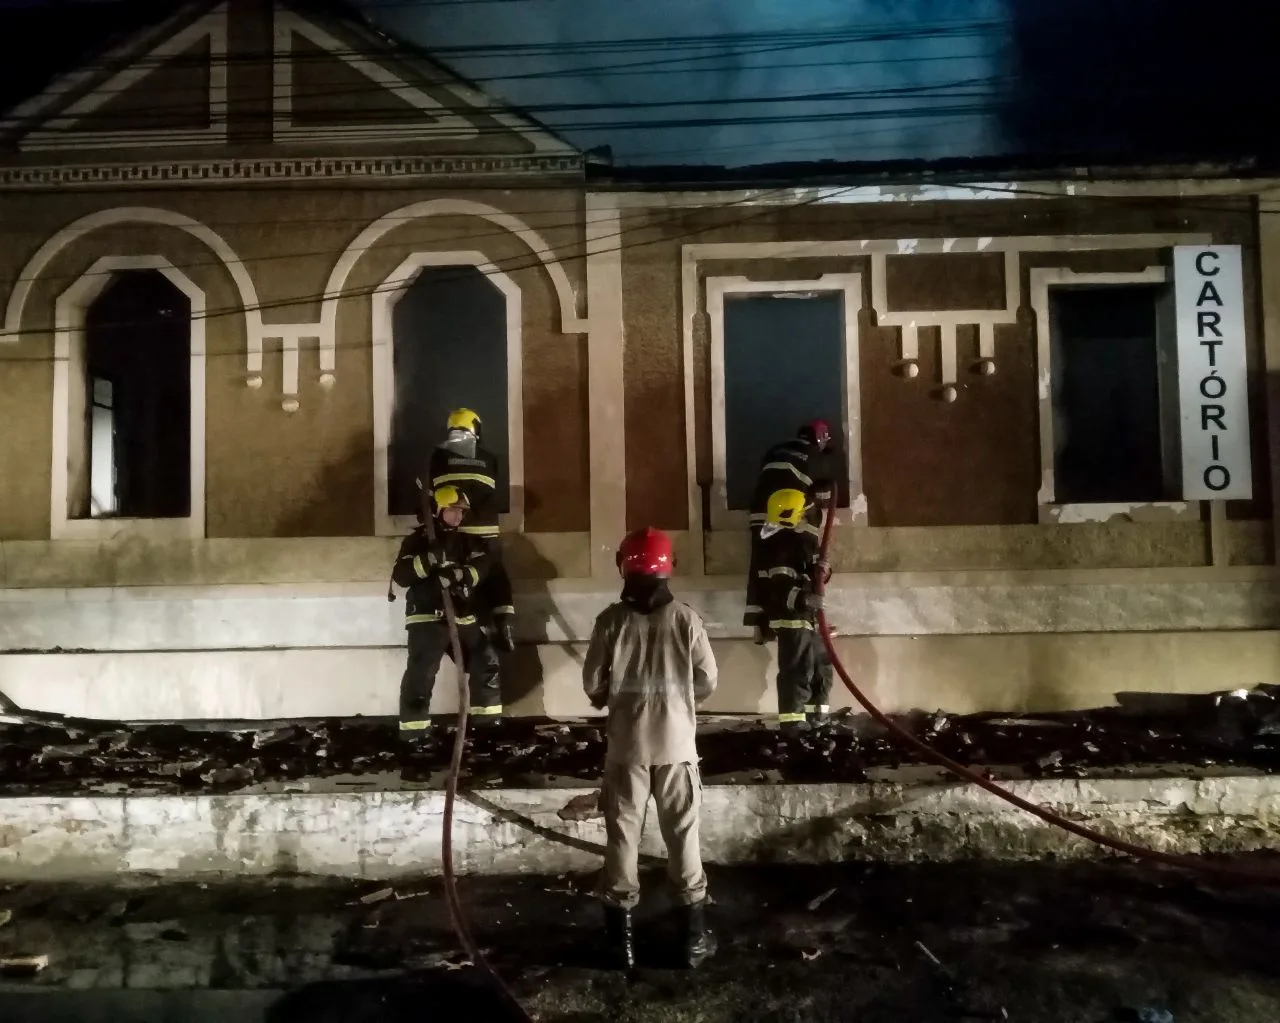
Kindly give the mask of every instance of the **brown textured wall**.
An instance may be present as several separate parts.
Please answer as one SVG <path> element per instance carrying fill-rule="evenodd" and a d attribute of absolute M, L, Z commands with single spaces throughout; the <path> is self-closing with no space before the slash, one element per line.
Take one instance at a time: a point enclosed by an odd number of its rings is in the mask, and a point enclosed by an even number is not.
<path fill-rule="evenodd" d="M 148 131 L 205 129 L 211 124 L 208 98 L 211 78 L 209 41 L 205 39 L 198 42 L 181 54 L 157 67 L 140 82 L 107 100 L 103 105 L 77 122 L 76 131 Z"/>
<path fill-rule="evenodd" d="M 623 262 L 626 325 L 628 522 L 633 526 L 648 522 L 675 529 L 687 527 L 681 353 L 680 248 L 685 243 L 841 240 L 845 239 L 1210 232 L 1217 243 L 1245 245 L 1247 304 L 1255 308 L 1253 225 L 1248 203 L 1185 204 L 1165 201 L 1024 201 L 645 212 L 628 214 Z M 873 314 L 864 310 L 861 357 L 864 468 L 871 523 L 883 526 L 1034 524 L 1039 471 L 1034 319 L 1027 305 L 1027 266 L 1069 266 L 1078 270 L 1140 269 L 1161 258 L 1157 252 L 1125 251 L 1024 255 L 1019 322 L 996 330 L 996 374 L 987 378 L 972 373 L 977 330 L 961 329 L 958 340 L 959 399 L 948 405 L 930 395 L 938 378 L 938 330 L 922 330 L 920 377 L 908 382 L 891 370 L 898 356 L 898 330 L 875 327 Z M 956 310 L 1003 307 L 1003 260 L 997 255 L 926 254 L 888 258 L 889 309 Z M 702 306 L 702 278 L 713 275 L 744 275 L 754 279 L 808 279 L 826 272 L 862 270 L 868 307 L 867 260 L 699 261 L 699 310 L 693 327 L 697 479 L 704 484 L 710 479 L 709 341 Z M 1265 434 L 1259 426 L 1254 431 L 1255 501 L 1229 504 L 1232 519 L 1257 519 L 1270 515 Z M 1250 366 L 1260 369 L 1261 336 L 1253 315 L 1249 343 Z M 1265 422 L 1260 393 L 1252 404 L 1254 424 Z"/>
<path fill-rule="evenodd" d="M 22 432 L 0 435 L 0 472 L 7 488 L 0 506 L 0 539 L 48 536 L 52 338 L 49 333 L 55 296 L 101 254 L 163 254 L 209 292 L 207 407 L 207 534 L 211 537 L 366 535 L 372 527 L 372 417 L 369 291 L 380 283 L 414 250 L 477 250 L 516 279 L 523 291 L 526 500 L 528 531 L 585 531 L 588 527 L 587 417 L 585 338 L 559 334 L 560 308 L 546 271 L 524 243 L 485 219 L 451 216 L 405 222 L 357 261 L 339 310 L 336 385 L 328 392 L 319 386 L 315 343 L 301 346 L 298 411 L 290 416 L 280 409 L 281 360 L 278 345 L 267 346 L 262 388 L 246 388 L 244 319 L 230 277 L 209 250 L 180 229 L 134 225 L 95 231 L 69 245 L 41 277 L 28 301 L 25 328 L 32 338 L 20 346 L 0 345 L 0 360 L 29 360 L 0 380 L 5 407 L 24 408 Z M 245 263 L 254 281 L 268 323 L 318 319 L 320 294 L 337 256 L 367 224 L 386 212 L 440 194 L 396 189 L 254 190 L 212 189 L 200 192 L 72 194 L 0 197 L 0 216 L 12 241 L 0 254 L 0 281 L 12 281 L 35 249 L 57 230 L 86 213 L 115 206 L 150 205 L 186 213 L 220 233 Z M 574 192 L 458 193 L 516 214 L 540 232 L 553 251 L 574 254 L 581 246 L 579 198 Z M 575 288 L 581 290 L 581 265 L 572 260 L 565 265 Z"/>

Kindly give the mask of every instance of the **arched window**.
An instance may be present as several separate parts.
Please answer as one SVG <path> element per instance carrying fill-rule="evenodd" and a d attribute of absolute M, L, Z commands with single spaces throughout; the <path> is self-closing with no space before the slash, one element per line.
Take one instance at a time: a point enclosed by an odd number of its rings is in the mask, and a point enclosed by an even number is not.
<path fill-rule="evenodd" d="M 55 387 L 51 531 L 54 538 L 91 538 L 112 535 L 124 527 L 158 536 L 203 536 L 204 526 L 204 293 L 163 257 L 104 257 L 56 300 Z"/>
<path fill-rule="evenodd" d="M 191 511 L 191 477 L 190 301 L 157 270 L 135 270 L 113 274 L 102 293 L 86 308 L 84 385 L 88 406 L 86 418 L 89 486 L 87 495 L 81 490 L 74 513 L 76 518 L 186 518 Z"/>
<path fill-rule="evenodd" d="M 375 414 L 379 418 L 377 532 L 388 533 L 406 529 L 421 501 L 414 479 L 424 474 L 433 450 L 444 438 L 447 414 L 458 406 L 474 409 L 482 419 L 482 445 L 499 457 L 499 510 L 519 518 L 518 489 L 521 463 L 519 417 L 519 380 L 520 294 L 512 279 L 481 259 L 473 263 L 435 263 L 443 254 L 420 254 L 409 259 L 392 278 L 393 287 L 374 298 Z"/>

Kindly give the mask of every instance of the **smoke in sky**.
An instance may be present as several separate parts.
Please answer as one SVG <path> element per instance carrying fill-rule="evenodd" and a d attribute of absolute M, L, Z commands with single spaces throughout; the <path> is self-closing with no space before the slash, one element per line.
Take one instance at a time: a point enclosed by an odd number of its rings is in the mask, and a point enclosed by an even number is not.
<path fill-rule="evenodd" d="M 703 163 L 729 166 L 812 159 L 861 160 L 931 159 L 999 152 L 1004 148 L 998 107 L 1008 79 L 1010 21 L 1005 0 L 646 0 L 634 4 L 588 0 L 477 0 L 464 4 L 398 4 L 364 0 L 370 19 L 429 51 L 500 99 L 523 107 L 583 149 L 610 145 L 617 164 Z"/>

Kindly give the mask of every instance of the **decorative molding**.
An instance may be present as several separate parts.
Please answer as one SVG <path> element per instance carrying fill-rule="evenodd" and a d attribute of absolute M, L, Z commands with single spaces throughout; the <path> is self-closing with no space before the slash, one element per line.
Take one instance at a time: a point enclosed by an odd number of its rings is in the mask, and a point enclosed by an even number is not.
<path fill-rule="evenodd" d="M 52 189 L 107 186 L 136 187 L 140 185 L 175 187 L 191 185 L 310 181 L 315 180 L 409 179 L 534 176 L 581 176 L 584 162 L 580 155 L 533 155 L 517 156 L 427 156 L 321 157 L 195 160 L 82 165 L 0 166 L 0 189 Z"/>
<path fill-rule="evenodd" d="M 1037 497 L 1041 523 L 1070 523 L 1107 521 L 1118 518 L 1140 521 L 1201 520 L 1201 501 L 1169 501 L 1085 504 L 1056 504 L 1055 457 L 1055 431 L 1053 397 L 1052 322 L 1049 305 L 1051 287 L 1093 287 L 1167 283 L 1169 275 L 1165 266 L 1151 266 L 1137 272 L 1077 272 L 1061 267 L 1031 268 L 1029 275 L 1029 298 L 1036 320 L 1036 343 L 1041 482 Z"/>
<path fill-rule="evenodd" d="M 33 286 L 57 255 L 78 239 L 98 229 L 125 224 L 150 224 L 174 227 L 192 236 L 209 248 L 226 269 L 237 289 L 245 312 L 247 339 L 252 359 L 256 347 L 258 372 L 261 373 L 261 348 L 263 329 L 259 299 L 250 274 L 242 261 L 222 236 L 201 222 L 175 211 L 153 207 L 114 207 L 83 216 L 59 230 L 43 244 L 21 269 L 10 293 L 5 311 L 4 329 L 0 342 L 16 342 L 21 341 L 26 304 Z"/>
<path fill-rule="evenodd" d="M 987 376 L 996 371 L 994 331 L 995 325 L 1015 323 L 1020 303 L 1020 266 L 1018 249 L 1009 246 L 1004 252 L 1005 305 L 1003 309 L 924 311 L 889 311 L 887 295 L 887 252 L 871 253 L 872 305 L 876 312 L 878 326 L 898 327 L 900 332 L 901 368 L 906 379 L 915 379 L 919 372 L 919 328 L 936 325 L 940 330 L 940 375 L 938 396 L 949 402 L 957 399 L 957 332 L 961 325 L 976 325 L 979 332 L 979 356 L 975 368 Z M 992 251 L 993 238 L 956 239 L 952 248 L 944 250 L 947 254 L 972 254 Z M 898 255 L 910 255 L 918 251 L 919 241 L 901 240 Z"/>
<path fill-rule="evenodd" d="M 1202 234 L 1157 234 L 951 238 L 875 239 L 823 241 L 691 243 L 681 246 L 681 294 L 686 442 L 686 463 L 689 530 L 698 538 L 704 531 L 701 496 L 697 477 L 696 416 L 694 375 L 696 318 L 700 313 L 699 263 L 709 261 L 776 260 L 826 258 L 870 258 L 873 305 L 878 317 L 934 322 L 943 317 L 995 315 L 989 309 L 974 313 L 889 311 L 875 301 L 878 292 L 883 297 L 883 286 L 876 282 L 884 276 L 884 256 L 904 254 L 1000 252 L 1004 253 L 1061 252 L 1162 248 L 1180 244 L 1207 244 L 1212 237 Z M 1006 302 L 1017 308 L 1021 292 L 1010 297 L 1006 279 Z M 954 346 L 951 355 L 943 358 L 944 366 L 955 363 Z M 703 546 L 695 541 L 696 552 Z"/>
<path fill-rule="evenodd" d="M 408 533 L 417 525 L 414 516 L 392 516 L 388 508 L 389 453 L 394 405 L 394 308 L 423 268 L 430 266 L 470 265 L 482 272 L 505 297 L 507 347 L 508 477 L 510 493 L 510 512 L 502 517 L 502 527 L 509 532 L 524 532 L 523 380 L 522 351 L 523 320 L 521 289 L 512 277 L 491 263 L 483 253 L 475 251 L 433 251 L 412 253 L 385 279 L 372 296 L 372 394 L 374 418 L 374 516 L 375 536 L 396 536 Z"/>
<path fill-rule="evenodd" d="M 268 342 L 279 342 L 282 353 L 282 407 L 288 414 L 298 410 L 300 346 L 304 342 L 314 341 L 318 349 L 318 382 L 327 390 L 336 384 L 337 308 L 350 273 L 361 256 L 391 230 L 412 220 L 438 215 L 478 216 L 519 237 L 545 267 L 560 303 L 562 333 L 587 333 L 589 321 L 578 313 L 578 297 L 562 263 L 538 233 L 513 215 L 481 203 L 459 199 L 437 199 L 416 203 L 390 212 L 364 228 L 338 258 L 326 283 L 319 322 L 264 323 L 262 306 L 247 268 L 223 238 L 204 224 L 176 211 L 151 207 L 116 207 L 86 215 L 59 230 L 41 246 L 20 271 L 7 302 L 0 343 L 21 341 L 26 304 L 35 282 L 63 249 L 85 235 L 100 228 L 127 223 L 158 224 L 178 228 L 204 243 L 218 258 L 233 279 L 244 312 L 246 339 L 246 385 L 255 390 L 263 384 L 264 350 Z"/>
<path fill-rule="evenodd" d="M 559 300 L 561 319 L 561 332 L 566 334 L 585 333 L 589 330 L 589 320 L 579 314 L 577 296 L 562 262 L 541 236 L 518 217 L 483 203 L 464 199 L 442 198 L 414 203 L 389 212 L 361 230 L 339 257 L 327 281 L 321 306 L 321 370 L 332 372 L 336 334 L 337 307 L 351 272 L 360 258 L 389 232 L 413 220 L 442 215 L 476 216 L 484 219 L 520 238 L 546 269 Z"/>
<path fill-rule="evenodd" d="M 204 538 L 205 521 L 206 340 L 205 335 L 206 294 L 190 278 L 162 255 L 104 256 L 56 298 L 51 481 L 51 538 L 55 540 L 106 540 L 121 535 L 153 539 Z M 186 296 L 190 303 L 190 516 L 178 519 L 70 518 L 69 498 L 73 474 L 87 476 L 89 469 L 82 431 L 73 427 L 83 421 L 86 404 L 84 361 L 84 320 L 87 310 L 109 282 L 113 273 L 130 270 L 158 270 Z"/>
<path fill-rule="evenodd" d="M 479 128 L 424 91 L 419 85 L 409 83 L 380 65 L 371 54 L 354 53 L 350 46 L 300 16 L 276 5 L 274 17 L 273 87 L 273 137 L 276 142 L 307 142 L 331 145 L 338 141 L 349 143 L 422 141 L 442 139 L 469 139 L 479 135 Z M 392 95 L 419 110 L 424 118 L 421 123 L 310 127 L 294 125 L 292 115 L 293 93 L 293 35 L 302 36 Z"/>
<path fill-rule="evenodd" d="M 465 117 L 468 113 L 488 118 L 528 142 L 539 155 L 578 156 L 577 150 L 536 122 L 500 104 L 451 73 L 446 67 L 431 63 L 429 73 L 421 74 L 422 60 L 414 54 L 399 52 L 388 46 L 384 38 L 355 23 L 343 23 L 340 29 L 367 45 L 363 53 L 299 14 L 276 7 L 273 76 L 274 137 L 276 141 L 333 143 L 336 138 L 351 143 L 473 138 L 485 130 Z M 296 32 L 395 96 L 423 112 L 423 123 L 310 127 L 293 125 L 292 37 Z M 413 82 L 388 70 L 381 62 L 392 60 L 421 73 Z M 430 94 L 437 91 L 458 102 L 454 107 Z"/>
<path fill-rule="evenodd" d="M 228 21 L 226 4 L 221 5 L 184 29 L 167 37 L 132 63 L 19 139 L 18 147 L 25 151 L 139 148 L 225 144 L 227 140 L 227 71 Z M 208 112 L 210 125 L 203 129 L 151 129 L 79 132 L 69 130 L 82 119 L 96 111 L 116 96 L 143 81 L 166 61 L 180 55 L 202 39 L 209 39 L 210 49 Z"/>
<path fill-rule="evenodd" d="M 844 318 L 843 331 L 843 383 L 846 425 L 844 447 L 848 457 L 850 508 L 848 513 L 853 524 L 866 525 L 866 497 L 863 489 L 860 416 L 860 346 L 859 313 L 863 306 L 862 273 L 833 273 L 806 280 L 754 281 L 744 277 L 708 277 L 705 281 L 707 314 L 709 319 L 713 480 L 711 511 L 713 529 L 747 529 L 747 512 L 729 510 L 727 494 L 727 440 L 725 400 L 725 357 L 724 302 L 726 295 L 837 291 L 842 293 Z"/>

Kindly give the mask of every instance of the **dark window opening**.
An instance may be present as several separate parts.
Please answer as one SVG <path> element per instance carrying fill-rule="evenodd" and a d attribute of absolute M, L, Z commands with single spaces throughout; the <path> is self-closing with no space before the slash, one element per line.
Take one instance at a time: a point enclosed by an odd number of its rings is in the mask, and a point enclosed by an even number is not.
<path fill-rule="evenodd" d="M 1050 299 L 1053 390 L 1055 503 L 1116 503 L 1166 500 L 1171 494 L 1168 438 L 1162 428 L 1161 361 L 1157 308 L 1164 287 L 1135 285 L 1053 289 Z"/>
<path fill-rule="evenodd" d="M 117 272 L 86 312 L 85 341 L 86 434 L 89 470 L 88 505 L 81 513 L 89 517 L 182 518 L 191 515 L 191 478 L 190 301 L 158 270 Z"/>
<path fill-rule="evenodd" d="M 799 427 L 812 418 L 824 418 L 829 422 L 840 449 L 837 454 L 839 507 L 849 505 L 847 455 L 842 446 L 846 431 L 846 374 L 843 296 L 839 291 L 813 294 L 726 296 L 724 307 L 724 371 L 727 504 L 730 510 L 748 510 L 763 456 L 774 445 L 795 436 Z"/>
<path fill-rule="evenodd" d="M 507 318 L 506 295 L 475 266 L 425 267 L 393 308 L 394 401 L 388 459 L 388 508 L 392 515 L 412 515 L 421 506 L 415 478 L 425 475 L 432 451 L 444 440 L 447 414 L 457 407 L 472 408 L 482 420 L 481 445 L 499 458 L 498 510 L 509 511 Z"/>

